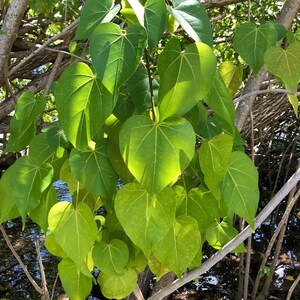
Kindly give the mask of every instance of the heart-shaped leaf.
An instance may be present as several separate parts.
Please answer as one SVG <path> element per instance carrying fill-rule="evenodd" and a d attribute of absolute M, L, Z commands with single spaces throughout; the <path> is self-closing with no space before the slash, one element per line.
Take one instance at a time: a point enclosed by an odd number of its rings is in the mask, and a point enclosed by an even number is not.
<path fill-rule="evenodd" d="M 213 41 L 212 31 L 209 18 L 205 9 L 203 5 L 199 1 L 195 0 L 172 0 L 172 7 L 168 5 L 167 6 L 168 11 L 192 38 L 197 42 L 202 42 L 207 44 L 212 47 Z"/>
<path fill-rule="evenodd" d="M 256 75 L 264 63 L 264 55 L 267 49 L 275 45 L 277 40 L 277 36 L 278 34 L 275 26 L 270 23 L 263 24 L 258 27 L 252 23 L 247 23 L 240 26 L 236 31 L 233 41 L 234 46 L 236 50 L 244 61 L 251 66 L 251 67 Z"/>
<path fill-rule="evenodd" d="M 215 197 L 219 200 L 221 195 L 220 192 L 220 184 L 224 178 L 228 165 L 230 156 L 232 151 L 233 143 L 233 139 L 231 136 L 224 134 L 217 136 L 210 140 L 206 140 L 203 142 L 199 151 L 199 160 L 201 169 L 204 174 L 204 179 L 207 186 L 211 191 Z"/>
<path fill-rule="evenodd" d="M 198 228 L 198 224 L 196 220 L 189 216 L 179 216 L 173 224 L 173 226 L 163 240 L 154 246 L 153 251 L 154 256 L 164 265 L 174 272 L 180 279 L 183 273 L 191 263 L 198 252 L 201 244 L 201 236 Z M 192 241 L 191 243 L 187 243 L 187 240 Z"/>
<path fill-rule="evenodd" d="M 122 274 L 118 275 L 111 275 L 101 272 L 97 280 L 101 288 L 101 293 L 102 291 L 103 295 L 109 299 L 122 299 L 129 295 L 134 289 L 136 287 L 137 281 L 138 279 L 137 274 L 132 268 L 125 270 Z"/>
<path fill-rule="evenodd" d="M 107 155 L 106 148 L 107 141 L 104 138 L 98 141 L 94 150 L 78 151 L 76 148 L 72 149 L 70 156 L 70 165 L 71 171 L 75 176 L 78 180 L 83 185 L 99 196 L 102 196 L 106 198 L 111 199 L 112 195 L 115 193 L 118 179 L 118 175 L 113 168 Z"/>
<path fill-rule="evenodd" d="M 51 183 L 53 174 L 53 169 L 51 165 L 47 163 L 40 164 L 36 162 L 32 156 L 23 156 L 18 159 L 13 165 L 11 170 L 10 177 L 11 185 L 13 188 L 11 192 L 18 208 L 24 224 L 27 213 L 34 208 L 38 206 L 39 202 L 39 198 L 41 195 Z"/>
<path fill-rule="evenodd" d="M 210 89 L 216 69 L 216 59 L 212 50 L 210 47 L 203 43 L 195 43 L 190 45 L 183 51 L 181 51 L 180 42 L 174 38 L 167 43 L 163 52 L 159 57 L 158 64 L 158 70 L 160 77 L 160 85 L 158 97 L 160 117 L 160 121 L 172 116 L 180 116 L 186 113 L 194 107 L 201 98 L 205 96 Z"/>
<path fill-rule="evenodd" d="M 87 0 L 82 10 L 80 19 L 78 27 L 76 34 L 74 38 L 75 40 L 84 39 L 90 38 L 91 35 L 96 26 L 102 22 L 103 22 L 108 13 L 110 12 L 113 5 L 113 0 Z M 106 20 L 107 23 L 114 17 L 112 14 L 110 20 Z M 116 12 L 117 13 L 120 8 L 119 4 Z"/>
<path fill-rule="evenodd" d="M 129 256 L 129 251 L 126 243 L 122 241 L 117 239 L 113 239 L 108 243 L 104 241 L 101 241 L 95 244 L 95 246 L 93 249 L 93 260 L 96 266 L 103 272 L 107 274 L 114 275 L 121 274 L 128 262 Z"/>
<path fill-rule="evenodd" d="M 254 220 L 259 198 L 258 181 L 258 173 L 255 167 L 249 157 L 242 152 L 236 151 L 232 153 L 229 162 L 228 169 L 222 184 L 221 192 L 225 203 L 228 208 L 233 210 L 233 212 L 237 214 L 248 222 L 253 229 L 254 227 Z"/>
<path fill-rule="evenodd" d="M 68 256 L 75 264 L 78 271 L 87 255 L 91 250 L 94 242 L 98 233 L 98 231 L 93 214 L 89 207 L 85 203 L 81 202 L 74 208 L 71 203 L 64 201 L 56 204 L 52 207 L 49 213 L 48 220 L 50 229 L 53 233 L 56 241 Z"/>
<path fill-rule="evenodd" d="M 142 250 L 147 258 L 149 258 L 153 245 L 163 239 L 172 226 L 175 216 L 175 195 L 171 188 L 167 188 L 162 192 L 156 196 L 151 196 L 146 190 L 136 183 L 129 183 L 120 189 L 117 193 L 115 200 L 115 209 L 117 217 L 129 238 Z"/>
<path fill-rule="evenodd" d="M 145 27 L 146 27 L 148 35 L 148 43 L 150 51 L 156 46 L 158 42 L 162 37 L 165 28 L 166 22 L 166 18 L 167 12 L 166 5 L 164 0 L 147 0 L 145 7 L 144 16 Z"/>
<path fill-rule="evenodd" d="M 297 87 L 300 80 L 300 42 L 295 42 L 290 44 L 287 49 L 283 49 L 277 46 L 270 48 L 265 54 L 265 63 L 269 71 L 281 79 L 287 88 L 295 92 L 297 91 Z M 298 99 L 296 95 L 289 95 L 289 99 L 292 105 L 296 115 L 298 115 Z"/>
<path fill-rule="evenodd" d="M 86 150 L 94 135 L 99 131 L 105 120 L 111 113 L 115 104 L 112 94 L 106 89 L 98 78 L 96 78 L 90 68 L 85 63 L 78 63 L 71 66 L 63 72 L 54 91 L 57 109 L 60 117 L 61 124 L 68 139 L 78 150 Z"/>
<path fill-rule="evenodd" d="M 189 122 L 183 118 L 171 118 L 164 122 L 156 123 L 152 122 L 148 117 L 138 115 L 130 118 L 124 123 L 120 132 L 120 148 L 123 159 L 131 172 L 146 190 L 150 193 L 158 193 L 164 189 L 171 181 L 177 178 L 180 174 L 188 165 L 192 159 L 194 154 L 195 136 L 193 129 Z"/>
<path fill-rule="evenodd" d="M 113 94 L 123 83 L 129 79 L 136 69 L 140 61 L 146 44 L 147 36 L 145 29 L 141 26 L 137 24 L 130 26 L 126 31 L 121 29 L 117 24 L 109 23 L 105 23 L 97 26 L 91 37 L 90 45 L 92 61 L 98 76 L 105 87 Z"/>

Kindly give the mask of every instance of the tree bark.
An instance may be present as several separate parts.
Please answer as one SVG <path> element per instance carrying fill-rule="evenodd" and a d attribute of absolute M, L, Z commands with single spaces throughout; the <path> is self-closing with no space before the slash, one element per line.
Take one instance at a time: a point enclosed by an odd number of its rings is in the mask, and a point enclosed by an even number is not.
<path fill-rule="evenodd" d="M 4 83 L 7 75 L 8 63 L 9 55 L 13 44 L 16 39 L 18 34 L 18 30 L 21 23 L 28 4 L 29 0 L 12 0 L 4 20 L 1 30 L 5 32 L 5 35 L 0 35 L 0 86 Z"/>
<path fill-rule="evenodd" d="M 277 22 L 282 24 L 288 29 L 290 28 L 293 20 L 300 8 L 300 0 L 287 0 L 284 4 L 277 18 Z M 246 98 L 239 102 L 236 108 L 236 114 L 235 123 L 239 131 L 241 131 L 248 116 L 251 110 L 256 97 L 257 96 L 253 95 Z M 263 66 L 255 78 L 252 74 L 243 92 L 245 94 L 255 90 L 258 90 L 260 87 L 267 74 L 267 69 Z"/>
<path fill-rule="evenodd" d="M 222 7 L 227 5 L 234 4 L 242 2 L 246 2 L 248 0 L 200 0 L 200 1 L 205 7 L 206 8 Z"/>

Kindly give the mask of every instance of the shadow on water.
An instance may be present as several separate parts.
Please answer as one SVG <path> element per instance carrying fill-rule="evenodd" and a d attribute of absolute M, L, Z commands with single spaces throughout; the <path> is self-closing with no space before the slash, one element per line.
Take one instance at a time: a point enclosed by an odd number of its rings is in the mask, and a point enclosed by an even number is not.
<path fill-rule="evenodd" d="M 48 290 L 51 291 L 56 280 L 54 299 L 64 299 L 59 297 L 64 294 L 64 292 L 60 282 L 57 278 L 57 266 L 59 259 L 53 256 L 43 247 L 44 235 L 39 232 L 39 227 L 28 218 L 25 229 L 21 230 L 22 226 L 20 218 L 6 222 L 4 226 L 9 237 L 15 249 L 27 267 L 30 273 L 39 285 L 41 280 L 40 274 L 34 242 L 38 241 L 40 245 L 42 258 L 46 274 Z M 238 287 L 238 266 L 239 264 L 237 255 L 230 254 L 205 274 L 199 277 L 199 279 L 186 285 L 173 294 L 171 299 L 176 300 L 186 299 L 189 300 L 204 299 L 217 300 L 221 299 L 226 300 L 234 300 Z M 280 258 L 277 264 L 276 271 L 276 277 L 272 284 L 270 297 L 266 299 L 285 299 L 288 290 L 300 271 L 300 264 L 299 260 L 300 256 L 300 217 L 295 217 L 289 225 L 287 231 Z M 1 236 L 0 241 L 0 300 L 9 299 L 19 300 L 28 299 L 40 299 L 40 295 L 34 289 Z M 254 249 L 252 257 L 253 273 L 251 276 L 254 280 L 257 271 L 254 266 L 258 268 L 262 256 L 265 251 L 270 239 L 270 227 L 269 223 L 264 223 L 256 232 L 254 236 L 253 247 Z M 55 187 L 58 198 L 62 201 L 70 201 L 71 199 L 67 186 L 62 182 L 56 182 Z M 294 291 L 292 299 L 300 299 L 300 287 Z M 90 295 L 87 299 L 91 300 L 106 299 L 100 296 L 96 297 Z M 213 252 L 207 247 L 204 251 L 208 258 Z"/>

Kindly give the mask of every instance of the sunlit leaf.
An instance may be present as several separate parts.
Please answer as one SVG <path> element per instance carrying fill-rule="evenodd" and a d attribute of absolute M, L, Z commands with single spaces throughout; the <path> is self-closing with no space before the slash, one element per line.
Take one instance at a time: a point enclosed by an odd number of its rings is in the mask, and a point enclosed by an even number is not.
<path fill-rule="evenodd" d="M 58 265 L 59 276 L 64 288 L 70 299 L 79 300 L 85 299 L 87 295 L 88 295 L 92 288 L 92 278 L 85 275 L 79 271 L 73 261 L 69 259 L 63 259 Z"/>
<path fill-rule="evenodd" d="M 115 209 L 117 217 L 129 238 L 140 248 L 142 249 L 146 257 L 149 257 L 153 245 L 163 239 L 172 226 L 175 215 L 175 195 L 171 188 L 167 188 L 162 192 L 156 196 L 149 195 L 146 190 L 136 183 L 129 183 L 119 190 L 115 199 Z"/>
<path fill-rule="evenodd" d="M 287 89 L 291 90 L 296 93 L 298 84 L 300 81 L 300 42 L 295 42 L 290 44 L 287 49 L 283 49 L 278 46 L 273 47 L 268 50 L 265 55 L 265 63 L 269 71 L 281 79 L 285 85 Z M 298 115 L 298 108 L 299 102 L 298 98 L 295 94 L 291 95 L 292 94 L 288 95 L 289 100 L 292 105 L 296 115 Z"/>
<path fill-rule="evenodd" d="M 48 220 L 50 229 L 53 233 L 56 241 L 68 256 L 76 265 L 78 270 L 91 249 L 96 237 L 98 233 L 97 227 L 94 218 L 93 214 L 89 207 L 84 203 L 80 203 L 74 208 L 70 202 L 59 202 L 50 209 Z"/>
<path fill-rule="evenodd" d="M 129 295 L 134 289 L 136 287 L 137 281 L 137 273 L 132 269 L 127 269 L 120 275 L 111 275 L 101 272 L 98 278 L 98 282 L 101 288 L 101 292 L 102 292 L 104 296 L 110 299 L 122 299 Z"/>
<path fill-rule="evenodd" d="M 240 64 L 236 66 L 230 61 L 226 61 L 222 63 L 221 63 L 219 67 L 219 72 L 225 84 L 228 89 L 231 96 L 232 97 L 233 97 L 240 87 L 242 83 L 243 72 L 242 65 Z"/>
<path fill-rule="evenodd" d="M 233 41 L 234 46 L 236 50 L 245 62 L 250 65 L 256 75 L 264 63 L 264 55 L 267 49 L 275 45 L 277 40 L 277 30 L 272 24 L 268 23 L 263 24 L 258 27 L 252 23 L 245 23 L 238 28 L 235 33 Z"/>
<path fill-rule="evenodd" d="M 99 130 L 107 117 L 111 114 L 114 106 L 114 101 L 113 97 L 103 85 L 98 78 L 96 78 L 89 66 L 83 63 L 78 63 L 71 66 L 63 72 L 54 91 L 56 102 L 61 124 L 68 139 L 77 149 L 82 150 L 86 149 L 94 136 Z"/>
<path fill-rule="evenodd" d="M 216 69 L 216 59 L 211 48 L 203 43 L 195 43 L 190 45 L 182 52 L 180 42 L 174 38 L 168 42 L 158 60 L 158 70 L 160 77 L 160 84 L 158 98 L 160 117 L 160 121 L 172 116 L 181 116 L 193 108 L 201 98 L 205 96 L 210 89 Z"/>
<path fill-rule="evenodd" d="M 242 152 L 236 151 L 231 154 L 229 161 L 228 169 L 222 184 L 221 193 L 222 191 L 222 196 L 227 207 L 244 219 L 254 228 L 254 220 L 258 204 L 259 197 L 258 182 L 258 173 L 255 167 L 249 157 Z"/>
<path fill-rule="evenodd" d="M 189 216 L 179 216 L 173 224 L 173 226 L 163 240 L 156 244 L 153 249 L 153 253 L 156 258 L 174 272 L 181 279 L 182 274 L 191 263 L 198 252 L 201 244 L 201 237 L 200 232 L 198 228 L 198 224 L 196 220 Z M 193 241 L 189 243 L 187 241 Z"/>
<path fill-rule="evenodd" d="M 164 122 L 156 123 L 153 122 L 147 117 L 139 115 L 132 117 L 125 122 L 120 132 L 120 148 L 123 159 L 131 172 L 146 190 L 150 193 L 159 193 L 187 167 L 193 157 L 194 153 L 195 135 L 192 127 L 188 121 L 183 118 L 170 118 Z"/>
<path fill-rule="evenodd" d="M 147 37 L 145 29 L 141 26 L 137 24 L 130 26 L 126 31 L 121 29 L 117 24 L 109 23 L 105 23 L 97 26 L 92 35 L 90 43 L 91 55 L 93 64 L 102 83 L 112 94 L 126 81 L 131 77 L 140 62 L 146 42 Z"/>
<path fill-rule="evenodd" d="M 93 249 L 93 259 L 95 264 L 100 270 L 106 274 L 113 275 L 121 274 L 128 262 L 129 258 L 129 251 L 127 246 L 125 242 L 120 240 L 114 239 L 108 242 L 102 241 L 95 244 L 95 246 Z"/>
<path fill-rule="evenodd" d="M 195 0 L 172 0 L 172 7 L 168 5 L 167 8 L 170 13 L 176 20 L 193 39 L 197 42 L 202 42 L 207 44 L 212 47 L 213 41 L 212 31 L 209 18 L 203 5 L 199 1 Z"/>

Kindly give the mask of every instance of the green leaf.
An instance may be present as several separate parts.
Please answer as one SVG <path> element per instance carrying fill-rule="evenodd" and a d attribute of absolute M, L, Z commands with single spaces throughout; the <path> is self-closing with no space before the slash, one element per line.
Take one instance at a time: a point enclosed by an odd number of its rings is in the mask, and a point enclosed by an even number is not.
<path fill-rule="evenodd" d="M 89 207 L 84 203 L 80 203 L 74 208 L 70 202 L 59 202 L 52 207 L 49 213 L 48 221 L 50 230 L 53 232 L 55 240 L 72 261 L 76 264 L 77 270 L 79 270 L 85 258 L 91 249 L 98 233 L 97 227 L 94 218 L 93 214 Z"/>
<path fill-rule="evenodd" d="M 113 0 L 87 0 L 82 10 L 80 19 L 78 27 L 76 34 L 74 38 L 75 40 L 84 39 L 90 38 L 91 35 L 96 26 L 103 22 L 106 16 L 110 11 L 113 6 Z M 120 8 L 119 4 L 118 6 L 119 10 Z M 106 21 L 109 22 L 110 20 Z"/>
<path fill-rule="evenodd" d="M 258 204 L 259 197 L 258 182 L 258 173 L 250 158 L 242 152 L 237 151 L 232 153 L 230 158 L 227 172 L 223 181 L 221 190 L 224 201 L 227 207 L 244 219 L 249 223 L 252 228 L 254 228 L 254 220 Z"/>
<path fill-rule="evenodd" d="M 160 77 L 160 85 L 158 97 L 160 117 L 160 121 L 172 116 L 180 116 L 186 113 L 194 107 L 201 98 L 205 96 L 210 89 L 216 69 L 216 59 L 211 48 L 203 43 L 195 43 L 190 45 L 183 51 L 181 51 L 180 42 L 176 39 L 172 38 L 165 47 L 163 53 L 159 56 L 158 65 L 158 70 Z"/>
<path fill-rule="evenodd" d="M 54 234 L 48 232 L 48 233 L 45 239 L 45 246 L 49 252 L 53 255 L 63 258 L 68 258 L 68 257 L 59 244 L 55 239 Z"/>
<path fill-rule="evenodd" d="M 129 258 L 129 251 L 126 243 L 122 241 L 117 239 L 113 239 L 108 243 L 104 241 L 101 241 L 95 244 L 95 246 L 93 249 L 93 259 L 96 266 L 103 272 L 110 275 L 116 275 L 121 274 L 128 262 Z"/>
<path fill-rule="evenodd" d="M 76 189 L 76 190 L 73 195 L 72 203 L 73 203 L 75 207 L 80 203 L 82 202 L 88 205 L 92 212 L 96 212 L 103 204 L 101 198 L 87 189 L 82 187 L 79 188 L 81 189 Z"/>
<path fill-rule="evenodd" d="M 177 210 L 177 215 L 187 215 L 193 217 L 198 223 L 199 229 L 202 234 L 205 230 L 211 226 L 211 225 L 216 219 L 218 211 L 218 203 L 210 191 L 199 188 L 195 188 L 190 190 L 187 196 L 183 200 Z"/>
<path fill-rule="evenodd" d="M 207 186 L 211 191 L 215 197 L 219 200 L 221 195 L 220 192 L 220 185 L 224 178 L 229 162 L 230 156 L 232 151 L 233 143 L 233 139 L 230 135 L 222 134 L 217 136 L 210 140 L 205 140 L 202 145 L 199 151 L 199 160 L 201 169 L 204 174 L 204 179 Z"/>
<path fill-rule="evenodd" d="M 172 0 L 172 7 L 168 5 L 167 6 L 168 11 L 191 37 L 197 42 L 202 42 L 207 44 L 212 48 L 213 40 L 212 31 L 209 18 L 203 5 L 196 0 Z"/>
<path fill-rule="evenodd" d="M 61 124 L 68 139 L 78 150 L 86 150 L 89 144 L 104 123 L 106 119 L 111 113 L 115 104 L 113 96 L 108 91 L 85 63 L 78 63 L 71 66 L 63 72 L 54 91 L 56 102 Z"/>
<path fill-rule="evenodd" d="M 230 61 L 224 61 L 226 62 L 221 63 L 219 67 L 219 72 L 225 84 L 229 91 L 231 97 L 233 97 L 240 87 L 242 83 L 243 71 L 242 66 L 241 64 L 235 65 Z"/>
<path fill-rule="evenodd" d="M 139 1 L 140 0 L 127 0 L 130 5 L 134 11 L 135 14 L 141 26 L 144 26 L 144 16 L 145 10 L 143 6 Z"/>
<path fill-rule="evenodd" d="M 15 109 L 15 113 L 11 120 L 10 124 L 11 130 L 11 134 L 8 142 L 8 146 L 5 148 L 5 152 L 17 151 L 21 151 L 24 147 L 28 145 L 35 134 L 36 130 L 36 126 L 37 116 L 42 113 L 46 105 L 45 97 L 41 96 L 36 97 L 32 91 L 27 91 L 22 94 L 19 98 Z"/>
<path fill-rule="evenodd" d="M 101 291 L 106 298 L 113 299 L 122 299 L 129 295 L 134 289 L 136 287 L 137 281 L 137 273 L 132 269 L 127 269 L 120 275 L 111 275 L 101 272 L 97 280 L 101 288 Z"/>
<path fill-rule="evenodd" d="M 162 192 L 156 196 L 150 196 L 139 184 L 133 183 L 129 183 L 120 189 L 117 193 L 115 200 L 115 209 L 117 217 L 129 238 L 140 248 L 141 248 L 147 258 L 149 258 L 151 251 L 153 245 L 163 239 L 171 227 L 175 216 L 176 203 L 175 202 L 175 195 L 171 188 L 167 188 Z"/>
<path fill-rule="evenodd" d="M 46 192 L 41 196 L 39 206 L 34 209 L 30 211 L 29 215 L 32 220 L 40 226 L 44 233 L 48 232 L 47 231 L 48 225 L 48 214 L 52 206 L 58 202 L 55 190 L 53 186 L 51 186 L 47 192 Z"/>
<path fill-rule="evenodd" d="M 140 62 L 145 46 L 147 37 L 145 29 L 141 26 L 137 24 L 130 26 L 126 31 L 121 29 L 117 24 L 109 23 L 97 25 L 91 37 L 90 45 L 92 61 L 98 76 L 103 84 L 112 94 L 126 81 L 131 77 Z"/>
<path fill-rule="evenodd" d="M 179 216 L 174 223 L 173 226 L 166 236 L 158 243 L 154 246 L 153 251 L 154 256 L 176 274 L 180 279 L 183 273 L 191 263 L 198 252 L 201 245 L 201 236 L 198 228 L 198 224 L 196 220 L 189 216 Z M 193 242 L 186 242 L 191 241 Z"/>
<path fill-rule="evenodd" d="M 85 275 L 79 271 L 73 261 L 69 259 L 63 259 L 58 265 L 59 276 L 62 283 L 63 287 L 68 295 L 72 300 L 80 300 L 85 299 L 87 295 L 88 295 L 92 288 L 92 278 Z"/>
<path fill-rule="evenodd" d="M 283 49 L 277 46 L 270 48 L 265 54 L 265 63 L 269 71 L 281 79 L 287 88 L 295 92 L 297 91 L 297 87 L 300 80 L 300 42 L 295 42 L 290 44 L 287 49 Z M 298 115 L 298 97 L 294 94 L 288 96 L 289 100 L 292 105 L 296 115 Z"/>
<path fill-rule="evenodd" d="M 268 23 L 263 24 L 258 27 L 252 23 L 245 23 L 238 28 L 234 36 L 233 43 L 236 50 L 244 61 L 251 66 L 251 67 L 256 75 L 264 63 L 264 55 L 267 49 L 275 45 L 277 40 L 277 30 L 272 24 Z"/>
<path fill-rule="evenodd" d="M 146 190 L 150 193 L 158 193 L 164 189 L 173 180 L 177 178 L 184 169 L 188 166 L 194 155 L 195 135 L 192 127 L 188 121 L 183 118 L 171 118 L 164 122 L 154 123 L 147 117 L 138 115 L 132 117 L 125 122 L 120 132 L 120 148 L 123 159 L 131 172 Z"/>
<path fill-rule="evenodd" d="M 149 80 L 147 71 L 145 67 L 139 66 L 133 75 L 129 80 L 127 85 L 128 91 L 134 103 L 137 113 L 140 114 L 144 112 L 147 109 L 151 107 L 151 97 L 149 84 Z M 157 81 L 154 78 L 152 81 L 152 85 L 154 89 L 154 94 L 157 90 L 159 85 Z"/>
<path fill-rule="evenodd" d="M 144 21 L 146 30 L 147 28 L 149 50 L 151 51 L 157 44 L 162 37 L 165 28 L 166 22 L 167 11 L 165 1 L 163 0 L 147 0 L 145 7 L 144 16 Z"/>
<path fill-rule="evenodd" d="M 4 31 L 0 30 L 0 35 L 6 35 L 6 33 Z"/>
<path fill-rule="evenodd" d="M 229 224 L 224 221 L 220 222 L 222 223 L 215 222 L 206 232 L 206 238 L 209 244 L 209 245 L 218 250 L 221 250 L 224 245 L 225 245 L 235 237 L 238 233 L 238 231 L 233 227 Z M 233 250 L 230 252 L 242 252 L 240 253 L 246 252 L 243 244 L 241 244 Z"/>
<path fill-rule="evenodd" d="M 12 191 L 13 190 L 13 186 L 11 183 L 11 173 L 13 169 L 13 165 L 12 165 L 3 173 L 1 178 L 0 181 L 0 224 L 13 219 L 20 216 L 20 213 L 16 205 L 15 199 L 14 199 Z"/>
<path fill-rule="evenodd" d="M 15 201 L 21 216 L 24 226 L 27 213 L 39 205 L 40 197 L 43 191 L 51 184 L 52 180 L 53 172 L 53 168 L 48 163 L 40 164 L 36 162 L 32 156 L 23 156 L 18 159 L 13 165 L 10 174 L 10 181 L 13 188 L 11 192 Z"/>
<path fill-rule="evenodd" d="M 124 93 L 121 87 L 121 91 L 119 93 L 117 102 L 115 107 L 113 111 L 114 116 L 118 118 L 119 120 L 124 121 L 133 115 L 133 114 L 135 110 L 135 106 L 133 102 L 131 97 L 126 92 Z"/>
<path fill-rule="evenodd" d="M 111 199 L 112 195 L 115 193 L 118 179 L 118 175 L 113 168 L 108 157 L 106 150 L 107 141 L 104 138 L 98 141 L 94 150 L 79 151 L 75 148 L 71 151 L 69 164 L 70 164 L 71 171 L 82 185 L 83 185 L 93 192 L 100 196 Z"/>
<path fill-rule="evenodd" d="M 213 110 L 215 114 L 227 123 L 232 129 L 232 133 L 236 132 L 235 131 L 235 126 L 234 122 L 235 114 L 235 110 L 233 102 L 231 97 L 218 71 L 217 71 L 213 80 L 212 86 L 209 92 L 204 98 L 204 100 L 209 107 Z"/>
<path fill-rule="evenodd" d="M 150 258 L 149 260 L 148 258 L 148 265 L 152 273 L 155 274 L 156 278 L 157 282 L 158 281 L 166 274 L 170 272 L 170 269 L 168 268 L 164 265 L 156 258 L 155 258 L 153 254 L 152 254 Z"/>

